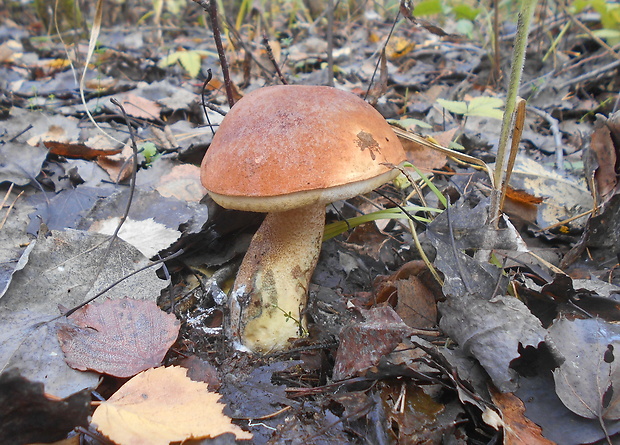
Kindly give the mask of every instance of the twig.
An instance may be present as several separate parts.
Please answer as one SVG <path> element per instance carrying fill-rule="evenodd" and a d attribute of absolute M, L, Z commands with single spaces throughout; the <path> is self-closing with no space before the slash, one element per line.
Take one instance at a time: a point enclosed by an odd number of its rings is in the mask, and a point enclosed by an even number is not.
<path fill-rule="evenodd" d="M 381 51 L 380 54 L 384 52 L 395 29 L 401 14 L 400 9 L 395 18 Z M 366 100 L 369 94 L 371 89 L 374 82 L 374 79 L 379 68 L 381 61 L 381 57 L 379 57 L 377 61 L 376 65 L 371 78 L 366 92 L 364 96 L 364 100 Z"/>
<path fill-rule="evenodd" d="M 223 110 L 217 106 L 208 102 L 205 102 L 204 105 L 207 108 L 223 116 L 226 116 L 227 112 Z"/>
<path fill-rule="evenodd" d="M 233 93 L 228 64 L 222 43 L 219 25 L 216 0 L 192 0 L 198 4 L 208 13 L 211 22 L 213 35 L 221 65 L 229 107 L 232 108 L 235 102 Z"/>
<path fill-rule="evenodd" d="M 138 150 L 135 138 L 134 130 L 131 124 L 123 106 L 114 98 L 109 100 L 120 109 L 129 131 L 132 149 L 133 151 L 133 169 L 130 184 L 130 189 L 129 196 L 125 210 L 112 236 L 112 238 L 116 238 L 122 226 L 126 220 L 131 206 L 135 190 L 137 173 L 138 163 Z M 111 249 L 112 241 L 109 248 Z"/>
<path fill-rule="evenodd" d="M 29 125 L 14 136 L 10 139 L 9 138 L 8 142 L 15 142 L 19 136 L 20 136 L 28 131 L 34 127 L 32 126 L 34 125 L 30 124 Z"/>
<path fill-rule="evenodd" d="M 1 203 L 0 204 L 0 209 L 4 208 L 4 206 L 6 203 L 13 189 L 14 185 L 14 183 L 11 183 Z"/>
<path fill-rule="evenodd" d="M 125 280 L 149 268 L 165 262 L 166 261 L 173 259 L 183 254 L 185 250 L 181 249 L 180 250 L 164 258 L 151 262 L 144 266 L 132 272 L 127 275 L 116 281 L 94 296 L 88 300 L 69 310 L 60 316 L 50 321 L 52 321 L 59 318 L 64 316 L 67 317 L 86 305 L 90 303 L 110 290 Z"/>
<path fill-rule="evenodd" d="M 563 157 L 562 136 L 559 127 L 559 121 L 554 118 L 548 113 L 543 110 L 536 108 L 532 106 L 527 106 L 527 110 L 539 115 L 545 119 L 549 123 L 554 139 L 555 150 L 556 158 L 556 167 L 559 172 L 563 173 L 564 169 L 563 162 L 564 162 Z"/>
<path fill-rule="evenodd" d="M 567 14 L 571 21 L 575 24 L 591 38 L 595 41 L 609 54 L 616 59 L 620 61 L 620 55 L 604 42 L 601 38 L 597 36 L 589 29 L 575 16 L 571 13 L 565 8 L 563 8 L 565 14 Z"/>
<path fill-rule="evenodd" d="M 283 85 L 288 85 L 288 82 L 284 76 L 274 56 L 273 51 L 269 42 L 268 38 L 266 34 L 263 35 L 262 43 L 266 50 L 268 55 L 268 57 L 274 68 L 279 78 Z"/>
<path fill-rule="evenodd" d="M 586 73 L 580 76 L 575 77 L 555 86 L 559 89 L 579 83 L 583 81 L 591 79 L 596 77 L 608 71 L 620 66 L 620 60 L 616 60 L 616 61 L 592 71 Z"/>
<path fill-rule="evenodd" d="M 327 13 L 328 20 L 327 29 L 327 44 L 328 72 L 327 85 L 333 88 L 334 84 L 334 59 L 333 55 L 334 41 L 333 31 L 334 21 L 334 0 L 328 0 Z"/>
<path fill-rule="evenodd" d="M 5 215 L 3 219 L 0 223 L 0 230 L 3 228 L 8 218 L 10 213 L 15 205 L 17 201 L 24 193 L 23 189 L 12 203 L 9 206 Z M 2 203 L 2 207 L 3 207 L 13 187 L 12 183 Z"/>
<path fill-rule="evenodd" d="M 235 29 L 235 25 L 231 23 L 229 19 L 225 18 L 229 31 L 233 35 L 231 36 L 235 39 L 234 43 L 239 45 L 252 60 L 263 72 L 263 74 L 273 77 L 274 73 L 261 63 L 259 59 L 256 57 L 243 39 L 239 32 Z"/>
<path fill-rule="evenodd" d="M 203 84 L 201 91 L 201 102 L 203 109 L 204 114 L 208 124 L 211 130 L 213 135 L 215 135 L 215 130 L 213 129 L 213 125 L 211 124 L 210 119 L 208 115 L 205 97 L 205 91 L 208 84 L 211 81 L 212 77 L 212 73 L 211 69 L 207 69 L 207 76 Z"/>

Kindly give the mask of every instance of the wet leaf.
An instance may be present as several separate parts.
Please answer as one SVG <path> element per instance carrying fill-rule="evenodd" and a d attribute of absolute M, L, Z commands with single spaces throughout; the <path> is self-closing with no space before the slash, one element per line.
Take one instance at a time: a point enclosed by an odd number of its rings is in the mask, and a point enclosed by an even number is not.
<path fill-rule="evenodd" d="M 56 155 L 70 158 L 74 158 L 90 160 L 96 159 L 100 156 L 107 156 L 117 154 L 121 152 L 121 149 L 108 150 L 94 149 L 83 144 L 74 144 L 51 141 L 45 141 L 44 144 L 46 148 L 48 148 L 50 153 Z"/>

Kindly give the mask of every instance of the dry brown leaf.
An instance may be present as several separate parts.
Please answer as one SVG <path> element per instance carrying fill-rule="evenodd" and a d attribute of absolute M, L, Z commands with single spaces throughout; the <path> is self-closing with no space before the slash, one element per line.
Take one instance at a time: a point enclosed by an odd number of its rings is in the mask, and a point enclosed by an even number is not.
<path fill-rule="evenodd" d="M 144 370 L 160 364 L 166 353 L 177 337 L 179 330 L 179 322 L 173 314 L 167 314 L 157 307 L 155 302 L 125 298 L 120 300 L 106 300 L 100 303 L 92 303 L 75 312 L 69 319 L 75 324 L 66 324 L 59 329 L 58 337 L 68 365 L 77 370 L 91 370 L 120 377 L 130 377 Z"/>
<path fill-rule="evenodd" d="M 530 223 L 535 223 L 538 213 L 538 205 L 543 202 L 543 198 L 535 196 L 525 191 L 508 187 L 506 193 L 506 199 L 504 203 L 504 210 L 508 215 L 517 217 Z"/>
<path fill-rule="evenodd" d="M 223 414 L 224 405 L 218 402 L 220 396 L 207 390 L 207 385 L 190 380 L 186 375 L 187 369 L 174 366 L 172 367 L 150 369 L 139 374 L 130 380 L 106 402 L 102 403 L 94 412 L 92 419 L 98 430 L 118 444 L 123 445 L 166 445 L 174 441 L 183 441 L 187 439 L 210 438 L 226 433 L 234 433 L 237 439 L 252 439 L 252 434 L 231 423 L 231 419 Z"/>
<path fill-rule="evenodd" d="M 108 156 L 117 154 L 122 151 L 119 149 L 105 150 L 95 149 L 83 144 L 67 143 L 51 141 L 45 141 L 44 143 L 45 147 L 49 149 L 51 154 L 72 158 L 91 160 L 96 159 L 101 156 Z"/>
<path fill-rule="evenodd" d="M 134 152 L 129 144 L 123 148 L 121 152 L 113 156 L 101 157 L 97 158 L 96 163 L 107 172 L 113 182 L 121 182 L 127 179 L 132 175 L 133 165 L 130 159 Z"/>
<path fill-rule="evenodd" d="M 413 141 L 402 138 L 400 139 L 407 156 L 407 160 L 413 164 L 420 170 L 425 173 L 435 170 L 441 169 L 447 162 L 447 158 L 445 154 Z M 456 129 L 452 130 L 449 130 L 440 134 L 440 138 L 437 138 L 439 144 L 446 146 L 448 145 Z"/>
<path fill-rule="evenodd" d="M 594 179 L 596 183 L 596 191 L 603 202 L 608 200 L 618 185 L 618 175 L 619 171 L 618 161 L 618 157 L 620 153 L 620 147 L 617 147 L 615 141 L 620 133 L 620 114 L 616 113 L 606 120 L 600 116 L 597 122 L 597 127 L 591 137 L 590 149 L 596 159 L 598 166 L 594 174 Z"/>
<path fill-rule="evenodd" d="M 168 174 L 162 176 L 156 189 L 163 197 L 174 197 L 182 201 L 194 202 L 198 202 L 203 198 L 206 193 L 206 189 L 202 185 L 200 178 L 200 168 L 189 164 L 184 164 L 173 167 Z"/>
<path fill-rule="evenodd" d="M 512 393 L 501 393 L 496 389 L 491 386 L 490 390 L 493 402 L 501 410 L 504 433 L 504 445 L 554 445 L 554 442 L 547 439 L 542 436 L 542 429 L 537 425 L 525 417 L 525 408 L 523 402 Z"/>
<path fill-rule="evenodd" d="M 395 309 L 398 314 L 408 326 L 419 329 L 434 328 L 437 324 L 436 294 L 441 291 L 428 286 L 428 280 L 424 280 L 421 275 L 428 272 L 426 265 L 421 261 L 412 261 L 402 266 L 399 270 L 390 276 L 379 276 L 374 284 L 377 303 L 389 302 Z"/>
<path fill-rule="evenodd" d="M 127 115 L 132 117 L 146 119 L 159 119 L 162 106 L 155 102 L 140 96 L 138 96 L 132 93 L 127 93 L 116 96 L 117 99 L 124 108 Z"/>

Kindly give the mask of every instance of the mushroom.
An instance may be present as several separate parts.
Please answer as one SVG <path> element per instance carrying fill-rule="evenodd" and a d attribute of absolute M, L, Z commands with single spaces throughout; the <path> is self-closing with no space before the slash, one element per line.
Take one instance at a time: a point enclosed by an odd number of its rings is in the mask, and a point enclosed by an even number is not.
<path fill-rule="evenodd" d="M 228 332 L 241 345 L 254 352 L 265 353 L 284 349 L 290 337 L 298 337 L 303 318 L 309 283 L 319 256 L 325 222 L 325 206 L 329 203 L 366 193 L 395 178 L 400 172 L 395 168 L 406 160 L 401 143 L 383 117 L 367 103 L 353 94 L 329 87 L 284 85 L 261 88 L 247 95 L 237 102 L 221 123 L 203 160 L 201 170 L 202 182 L 214 201 L 226 208 L 267 213 L 266 218 L 254 236 L 241 265 L 230 296 Z"/>

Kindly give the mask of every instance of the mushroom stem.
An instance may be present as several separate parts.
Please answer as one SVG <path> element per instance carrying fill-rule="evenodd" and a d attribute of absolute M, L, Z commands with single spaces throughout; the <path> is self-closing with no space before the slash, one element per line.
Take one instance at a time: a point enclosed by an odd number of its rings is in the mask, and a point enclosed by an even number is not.
<path fill-rule="evenodd" d="M 298 337 L 302 326 L 306 326 L 303 315 L 307 298 L 308 286 L 319 256 L 325 222 L 325 206 L 322 202 L 288 211 L 269 213 L 261 226 L 254 236 L 242 263 L 231 294 L 229 328 L 233 337 L 250 350 L 263 353 L 285 348 L 290 337 Z"/>

